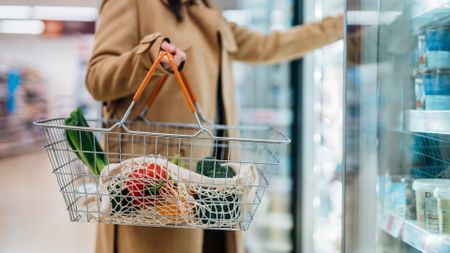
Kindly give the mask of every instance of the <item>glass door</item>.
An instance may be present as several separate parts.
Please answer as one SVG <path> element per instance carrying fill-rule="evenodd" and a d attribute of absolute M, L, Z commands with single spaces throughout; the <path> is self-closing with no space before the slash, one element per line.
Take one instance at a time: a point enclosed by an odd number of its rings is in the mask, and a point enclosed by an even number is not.
<path fill-rule="evenodd" d="M 346 47 L 347 51 L 346 74 L 345 158 L 344 188 L 345 216 L 344 251 L 350 252 L 450 252 L 450 171 L 450 0 L 408 0 L 388 1 L 348 0 L 347 5 Z"/>
<path fill-rule="evenodd" d="M 245 124 L 256 124 L 271 125 L 276 127 L 290 136 L 293 115 L 291 97 L 290 69 L 288 63 L 270 65 L 256 66 L 235 62 L 233 68 L 237 89 L 240 123 Z M 290 207 L 292 191 L 292 181 L 290 177 L 291 169 L 291 155 L 289 147 L 281 157 L 282 168 L 274 172 L 270 185 L 266 191 L 263 201 L 255 215 L 254 220 L 249 230 L 243 235 L 247 252 L 252 253 L 284 253 L 291 252 L 293 247 L 291 237 L 291 231 L 293 227 L 293 220 Z M 226 18 L 252 30 L 266 34 L 271 32 L 287 30 L 292 24 L 292 16 L 293 0 L 223 0 L 221 2 Z"/>

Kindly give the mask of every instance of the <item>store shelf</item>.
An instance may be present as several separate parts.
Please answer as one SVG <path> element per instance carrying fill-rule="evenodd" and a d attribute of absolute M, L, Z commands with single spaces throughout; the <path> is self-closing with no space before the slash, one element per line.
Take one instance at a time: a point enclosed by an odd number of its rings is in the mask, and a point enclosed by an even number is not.
<path fill-rule="evenodd" d="M 431 23 L 448 22 L 450 18 L 448 14 L 450 11 L 450 0 L 416 0 L 411 3 L 412 8 L 411 13 L 412 11 L 412 16 L 417 30 L 424 26 L 431 24 Z"/>
<path fill-rule="evenodd" d="M 413 247 L 418 250 L 425 253 L 439 253 L 450 252 L 450 236 L 440 235 L 431 233 L 427 231 L 420 227 L 413 221 L 406 220 L 390 211 L 386 210 L 379 209 L 379 213 L 380 212 L 378 225 L 381 229 L 395 238 L 399 239 Z"/>
<path fill-rule="evenodd" d="M 437 111 L 415 110 L 410 110 L 405 113 L 404 117 L 405 121 L 405 127 L 404 125 L 406 131 L 415 132 L 430 133 L 439 134 L 450 135 L 450 111 Z"/>

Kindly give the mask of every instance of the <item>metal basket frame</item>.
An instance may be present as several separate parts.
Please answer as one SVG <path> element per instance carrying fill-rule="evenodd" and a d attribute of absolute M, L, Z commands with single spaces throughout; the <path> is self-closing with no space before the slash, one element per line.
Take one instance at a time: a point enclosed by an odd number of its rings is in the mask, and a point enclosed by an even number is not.
<path fill-rule="evenodd" d="M 88 127 L 66 126 L 63 118 L 58 118 L 34 122 L 43 129 L 47 141 L 43 148 L 47 152 L 67 207 L 71 221 L 82 221 L 99 223 L 162 227 L 195 228 L 230 230 L 247 230 L 252 220 L 273 172 L 280 166 L 280 157 L 290 140 L 286 135 L 271 127 L 259 126 L 238 126 L 214 125 L 204 116 L 184 73 L 179 73 L 171 54 L 161 53 L 144 79 L 122 119 L 118 122 L 108 119 L 91 120 Z M 130 114 L 163 57 L 167 57 L 180 87 L 193 114 L 197 124 L 151 122 L 144 117 L 167 79 L 166 74 L 152 91 L 143 110 L 136 120 L 127 120 Z M 68 130 L 79 132 L 81 142 L 81 132 L 87 132 L 102 138 L 106 156 L 110 162 L 103 170 L 100 177 L 90 173 L 68 144 L 64 134 Z M 154 168 L 160 165 L 166 176 L 156 175 L 153 179 L 135 173 L 148 173 L 147 168 L 151 163 Z M 153 186 L 159 182 L 159 191 L 143 194 L 143 187 L 149 185 Z M 214 167 L 212 176 L 203 176 L 203 171 L 207 163 Z M 217 166 L 226 168 L 225 178 L 215 177 L 219 172 Z M 184 167 L 169 162 L 173 157 L 184 161 Z M 228 132 L 229 136 L 220 136 L 215 133 L 220 130 Z M 201 173 L 193 170 L 200 165 Z M 81 144 L 83 153 L 95 152 L 84 150 Z M 228 174 L 234 172 L 235 176 L 230 178 Z"/>

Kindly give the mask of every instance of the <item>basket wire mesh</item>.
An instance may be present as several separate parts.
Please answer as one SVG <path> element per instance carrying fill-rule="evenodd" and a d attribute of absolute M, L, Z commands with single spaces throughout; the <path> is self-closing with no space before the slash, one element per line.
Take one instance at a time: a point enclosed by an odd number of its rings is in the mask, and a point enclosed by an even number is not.
<path fill-rule="evenodd" d="M 215 125 L 206 120 L 183 73 L 179 73 L 170 54 L 161 53 L 154 65 L 158 65 L 162 57 L 168 57 L 169 61 L 190 108 L 193 113 L 197 124 L 187 124 L 150 122 L 144 116 L 167 78 L 163 77 L 150 94 L 145 108 L 137 119 L 128 121 L 128 116 L 147 85 L 155 69 L 151 68 L 122 119 L 118 121 L 102 119 L 88 121 L 89 127 L 67 126 L 63 117 L 36 122 L 44 131 L 46 143 L 43 147 L 47 152 L 71 221 L 80 221 L 100 223 L 163 227 L 198 228 L 228 230 L 247 230 L 260 203 L 273 171 L 280 167 L 280 157 L 290 140 L 282 133 L 270 127 L 256 126 L 237 126 Z M 68 131 L 77 134 L 80 146 L 77 152 L 86 155 L 93 155 L 94 159 L 102 154 L 109 162 L 102 168 L 95 168 L 102 172 L 97 175 L 91 172 L 71 147 L 66 137 Z M 103 150 L 89 149 L 90 143 L 86 143 L 82 135 L 91 134 L 95 143 L 99 139 Z M 217 132 L 225 132 L 226 136 L 217 136 Z"/>

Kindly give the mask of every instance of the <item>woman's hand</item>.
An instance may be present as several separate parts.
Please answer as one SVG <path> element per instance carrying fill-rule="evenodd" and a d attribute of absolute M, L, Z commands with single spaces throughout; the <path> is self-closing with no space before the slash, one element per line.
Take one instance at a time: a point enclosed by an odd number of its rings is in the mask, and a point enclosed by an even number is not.
<path fill-rule="evenodd" d="M 186 56 L 185 52 L 178 48 L 174 45 L 166 41 L 164 41 L 161 45 L 161 51 L 164 51 L 172 54 L 175 62 L 178 68 L 178 69 L 182 69 L 186 60 Z M 161 61 L 164 67 L 165 68 L 171 71 L 171 69 L 168 58 L 164 57 Z"/>

